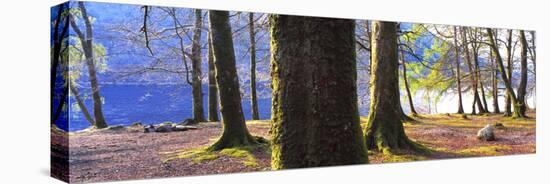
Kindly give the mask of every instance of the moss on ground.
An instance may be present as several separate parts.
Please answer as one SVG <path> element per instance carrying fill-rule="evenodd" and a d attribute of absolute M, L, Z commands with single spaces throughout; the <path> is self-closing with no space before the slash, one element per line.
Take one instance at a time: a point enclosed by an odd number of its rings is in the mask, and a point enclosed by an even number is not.
<path fill-rule="evenodd" d="M 215 160 L 223 156 L 229 157 L 236 158 L 240 160 L 242 164 L 248 167 L 258 167 L 258 162 L 253 152 L 260 151 L 265 151 L 266 153 L 270 153 L 269 146 L 266 144 L 259 144 L 261 145 L 249 146 L 245 146 L 232 148 L 228 148 L 218 151 L 210 151 L 205 147 L 198 148 L 187 150 L 179 150 L 171 152 L 161 152 L 160 155 L 166 155 L 167 158 L 162 162 L 166 162 L 164 163 L 180 159 L 191 159 L 193 163 L 202 163 L 210 161 Z"/>
<path fill-rule="evenodd" d="M 501 155 L 505 154 L 502 152 L 513 149 L 509 146 L 503 145 L 494 145 L 492 146 L 486 146 L 471 148 L 460 150 L 454 153 L 465 156 L 477 156 L 481 155 L 486 156 L 492 156 Z"/>

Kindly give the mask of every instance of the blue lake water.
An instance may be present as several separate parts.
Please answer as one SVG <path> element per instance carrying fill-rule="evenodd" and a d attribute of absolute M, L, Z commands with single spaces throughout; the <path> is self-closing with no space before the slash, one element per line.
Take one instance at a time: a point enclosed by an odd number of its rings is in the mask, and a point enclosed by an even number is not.
<path fill-rule="evenodd" d="M 106 121 L 110 125 L 129 125 L 135 122 L 140 122 L 144 124 L 155 124 L 167 121 L 176 122 L 180 122 L 188 118 L 192 118 L 192 91 L 190 85 L 138 85 L 116 84 L 102 84 L 100 94 L 104 99 L 103 110 Z M 71 131 L 78 131 L 89 127 L 91 125 L 85 119 L 81 111 L 78 110 L 74 99 L 70 99 L 71 107 L 71 112 L 69 116 L 69 127 L 59 125 L 60 128 Z M 258 100 L 260 115 L 260 119 L 269 119 L 271 115 L 271 98 L 263 98 Z M 251 119 L 251 108 L 250 99 L 243 99 L 242 104 L 244 115 L 247 120 Z M 207 86 L 203 86 L 203 91 L 203 105 L 206 119 L 208 114 Z M 91 98 L 87 98 L 85 102 L 91 114 L 92 112 L 92 102 Z M 89 89 L 81 89 L 81 93 L 85 93 L 89 94 Z"/>

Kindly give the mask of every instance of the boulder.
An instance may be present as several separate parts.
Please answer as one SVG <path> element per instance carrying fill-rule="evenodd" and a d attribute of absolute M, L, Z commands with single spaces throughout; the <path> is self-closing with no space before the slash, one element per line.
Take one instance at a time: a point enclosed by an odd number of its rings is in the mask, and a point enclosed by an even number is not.
<path fill-rule="evenodd" d="M 144 133 L 148 133 L 155 132 L 155 127 L 152 125 L 148 125 L 144 127 Z"/>
<path fill-rule="evenodd" d="M 170 123 L 166 122 L 168 123 L 163 123 L 158 125 L 155 130 L 157 132 L 171 132 L 174 125 L 172 124 L 174 123 Z"/>
<path fill-rule="evenodd" d="M 493 125 L 489 124 L 487 124 L 484 128 L 480 129 L 477 133 L 477 137 L 479 140 L 488 141 L 493 141 L 495 140 L 494 129 Z"/>

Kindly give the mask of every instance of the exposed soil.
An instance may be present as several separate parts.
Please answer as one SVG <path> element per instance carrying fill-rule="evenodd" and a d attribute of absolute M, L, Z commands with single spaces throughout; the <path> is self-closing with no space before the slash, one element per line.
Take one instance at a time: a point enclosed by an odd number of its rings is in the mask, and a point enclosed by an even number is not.
<path fill-rule="evenodd" d="M 253 152 L 258 166 L 248 166 L 242 163 L 243 158 L 232 157 L 221 155 L 216 159 L 196 162 L 189 158 L 166 161 L 168 159 L 165 153 L 204 147 L 213 143 L 221 133 L 222 128 L 220 122 L 199 123 L 199 129 L 180 132 L 160 133 L 143 133 L 143 128 L 136 126 L 130 127 L 120 130 L 107 130 L 70 133 L 69 150 L 70 178 L 71 182 L 89 182 L 183 176 L 258 171 L 270 170 L 270 156 L 268 152 L 259 150 Z M 414 155 L 410 154 L 396 155 L 384 155 L 380 153 L 369 153 L 369 163 L 380 163 L 435 159 L 522 154 L 535 153 L 535 123 L 534 114 L 530 112 L 530 119 L 513 120 L 500 115 L 468 116 L 468 119 L 462 119 L 459 115 L 451 114 L 443 114 L 417 117 L 418 122 L 406 123 L 405 128 L 409 138 L 428 147 L 432 152 L 427 155 Z M 505 128 L 496 129 L 496 141 L 489 142 L 477 140 L 476 135 L 477 131 L 489 123 L 501 122 Z M 249 130 L 252 134 L 269 139 L 269 121 L 252 121 L 247 124 Z M 367 120 L 362 118 L 363 123 Z"/>

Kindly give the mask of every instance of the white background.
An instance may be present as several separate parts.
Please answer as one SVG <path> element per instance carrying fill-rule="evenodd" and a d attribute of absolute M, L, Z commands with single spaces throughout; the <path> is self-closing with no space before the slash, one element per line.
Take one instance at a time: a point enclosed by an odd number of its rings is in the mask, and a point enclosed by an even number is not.
<path fill-rule="evenodd" d="M 221 9 L 305 15 L 330 16 L 334 17 L 464 25 L 528 29 L 537 31 L 538 71 L 537 96 L 538 100 L 537 141 L 537 154 L 530 155 L 427 161 L 406 163 L 339 167 L 236 174 L 118 182 L 123 183 L 268 183 L 380 183 L 483 183 L 549 183 L 550 170 L 549 161 L 549 131 L 548 86 L 549 74 L 544 72 L 550 69 L 546 63 L 549 58 L 547 52 L 550 41 L 549 15 L 550 7 L 544 0 L 500 0 L 496 1 L 470 0 L 443 1 L 439 0 L 378 0 L 374 2 L 358 0 L 237 0 L 111 0 L 109 2 L 118 2 L 202 8 Z M 0 183 L 63 183 L 49 177 L 49 40 L 50 6 L 63 2 L 59 0 L 28 0 L 18 1 L 12 0 L 2 2 L 0 13 L 0 158 Z"/>

